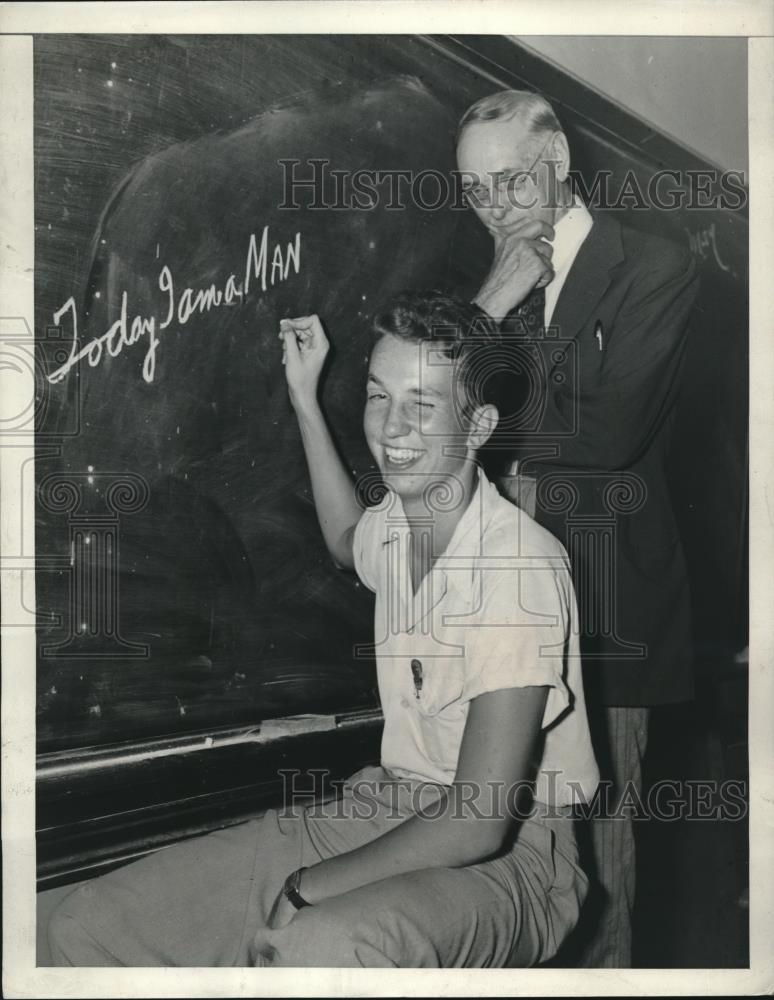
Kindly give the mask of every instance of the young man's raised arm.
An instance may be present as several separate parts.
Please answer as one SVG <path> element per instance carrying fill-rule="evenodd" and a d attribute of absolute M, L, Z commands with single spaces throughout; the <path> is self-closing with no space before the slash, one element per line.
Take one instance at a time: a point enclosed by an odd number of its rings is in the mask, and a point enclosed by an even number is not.
<path fill-rule="evenodd" d="M 335 563 L 342 568 L 353 569 L 353 535 L 363 510 L 357 501 L 353 482 L 333 442 L 318 400 L 319 377 L 329 349 L 329 343 L 317 315 L 281 320 L 280 336 L 284 345 L 283 362 L 285 366 L 290 399 L 296 413 L 309 470 L 318 518 L 327 547 Z"/>

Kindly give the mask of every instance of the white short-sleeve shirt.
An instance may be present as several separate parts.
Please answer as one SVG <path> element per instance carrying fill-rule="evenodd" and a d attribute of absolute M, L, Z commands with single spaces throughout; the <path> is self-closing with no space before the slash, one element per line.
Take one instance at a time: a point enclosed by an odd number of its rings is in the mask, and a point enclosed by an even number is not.
<path fill-rule="evenodd" d="M 414 594 L 410 572 L 408 524 L 398 495 L 389 491 L 380 504 L 365 511 L 353 536 L 355 568 L 362 582 L 376 593 L 374 645 L 380 695 L 385 722 L 381 749 L 382 765 L 401 778 L 449 785 L 453 782 L 470 701 L 481 693 L 522 686 L 549 686 L 543 722 L 542 756 L 537 773 L 535 799 L 557 807 L 592 798 L 599 778 L 590 740 L 582 683 L 577 608 L 566 551 L 557 539 L 511 502 L 505 499 L 480 471 L 478 485 L 445 550 Z"/>

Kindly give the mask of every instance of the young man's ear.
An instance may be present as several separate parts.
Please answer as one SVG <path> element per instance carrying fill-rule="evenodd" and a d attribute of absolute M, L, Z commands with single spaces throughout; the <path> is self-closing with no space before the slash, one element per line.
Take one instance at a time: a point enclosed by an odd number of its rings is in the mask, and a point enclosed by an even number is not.
<path fill-rule="evenodd" d="M 477 451 L 484 446 L 491 436 L 496 428 L 499 420 L 499 413 L 496 406 L 492 404 L 484 404 L 475 408 L 472 415 L 468 437 L 468 445 L 471 450 Z"/>

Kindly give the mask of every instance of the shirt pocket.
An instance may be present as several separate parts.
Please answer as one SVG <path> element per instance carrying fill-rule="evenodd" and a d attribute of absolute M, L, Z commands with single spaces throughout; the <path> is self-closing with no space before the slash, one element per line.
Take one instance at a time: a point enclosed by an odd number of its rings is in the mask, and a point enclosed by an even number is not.
<path fill-rule="evenodd" d="M 418 713 L 418 720 L 425 751 L 430 760 L 446 772 L 446 776 L 450 781 L 456 768 L 466 716 L 466 707 L 460 701 L 464 685 L 464 661 L 462 657 L 453 658 L 435 658 L 422 661 L 422 686 L 415 703 Z"/>
<path fill-rule="evenodd" d="M 420 686 L 417 705 L 421 714 L 428 717 L 433 717 L 460 700 L 464 685 L 464 657 L 454 657 L 412 658 L 410 665 L 416 690 L 418 675 Z"/>

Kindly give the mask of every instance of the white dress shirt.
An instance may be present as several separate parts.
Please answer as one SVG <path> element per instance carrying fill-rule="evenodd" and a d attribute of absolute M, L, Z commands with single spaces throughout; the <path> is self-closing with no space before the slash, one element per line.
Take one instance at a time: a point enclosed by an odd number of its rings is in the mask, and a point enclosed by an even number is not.
<path fill-rule="evenodd" d="M 579 251 L 593 224 L 593 219 L 583 202 L 576 196 L 573 205 L 555 225 L 555 236 L 552 242 L 553 248 L 552 264 L 555 273 L 551 281 L 545 288 L 545 309 L 544 316 L 545 326 L 549 325 L 559 296 L 570 269 Z"/>
<path fill-rule="evenodd" d="M 555 235 L 552 244 L 553 248 L 552 265 L 554 269 L 554 277 L 545 288 L 544 325 L 549 326 L 560 294 L 569 272 L 582 245 L 593 225 L 593 218 L 584 204 L 576 195 L 572 206 L 555 225 Z M 501 484 L 512 501 L 517 504 L 533 518 L 535 514 L 535 482 L 533 476 L 519 476 L 519 460 L 513 460 L 505 482 Z"/>

